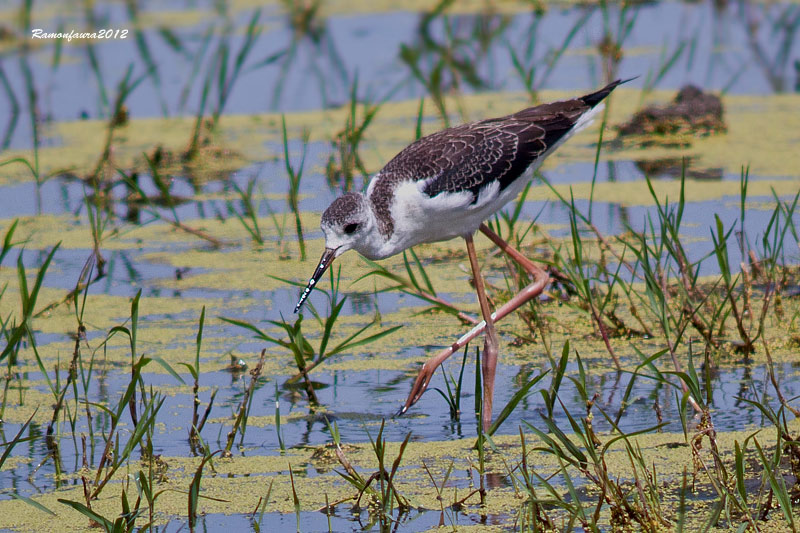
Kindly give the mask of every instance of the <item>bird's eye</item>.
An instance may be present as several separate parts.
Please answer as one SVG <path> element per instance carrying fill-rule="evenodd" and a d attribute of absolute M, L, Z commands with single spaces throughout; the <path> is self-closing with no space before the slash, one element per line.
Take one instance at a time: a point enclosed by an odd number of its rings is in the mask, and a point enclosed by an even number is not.
<path fill-rule="evenodd" d="M 359 225 L 356 223 L 350 223 L 352 224 L 347 224 L 344 228 L 344 232 L 349 235 L 355 233 L 353 232 L 357 231 Z"/>

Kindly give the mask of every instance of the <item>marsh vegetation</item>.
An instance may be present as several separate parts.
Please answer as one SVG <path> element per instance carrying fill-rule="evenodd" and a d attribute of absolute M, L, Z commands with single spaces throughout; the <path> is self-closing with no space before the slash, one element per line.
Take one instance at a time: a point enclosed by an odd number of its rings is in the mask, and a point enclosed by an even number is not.
<path fill-rule="evenodd" d="M 416 531 L 443 528 L 528 531 L 797 530 L 800 495 L 800 236 L 800 152 L 796 148 L 800 102 L 800 6 L 793 2 L 612 2 L 592 3 L 414 1 L 403 8 L 382 1 L 284 0 L 255 8 L 248 2 L 176 2 L 167 10 L 140 1 L 90 2 L 70 10 L 55 2 L 23 0 L 0 11 L 0 530 L 103 529 L 110 531 L 251 530 Z M 344 257 L 319 285 L 301 316 L 291 312 L 323 246 L 319 214 L 336 195 L 364 187 L 371 175 L 412 140 L 452 124 L 504 114 L 638 74 L 611 97 L 601 120 L 566 144 L 537 172 L 530 186 L 488 225 L 546 269 L 552 280 L 544 295 L 502 321 L 494 426 L 480 432 L 480 350 L 474 342 L 461 348 L 435 377 L 430 390 L 404 417 L 396 417 L 422 361 L 460 336 L 480 315 L 470 284 L 468 259 L 457 241 L 421 246 L 382 262 Z M 490 298 L 497 305 L 530 282 L 529 275 L 477 238 Z M 723 110 L 699 125 L 666 108 L 689 82 L 719 100 Z M 34 28 L 62 34 L 103 28 L 128 30 L 126 39 L 31 39 Z"/>

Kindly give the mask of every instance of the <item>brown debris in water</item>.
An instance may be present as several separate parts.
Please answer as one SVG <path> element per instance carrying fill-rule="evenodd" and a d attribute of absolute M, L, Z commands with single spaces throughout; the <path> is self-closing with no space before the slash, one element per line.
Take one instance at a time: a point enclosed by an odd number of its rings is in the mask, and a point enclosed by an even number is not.
<path fill-rule="evenodd" d="M 620 136 L 635 135 L 673 135 L 688 134 L 705 136 L 716 133 L 723 133 L 727 131 L 722 102 L 718 96 L 710 93 L 705 93 L 699 88 L 693 85 L 686 85 L 680 90 L 671 104 L 664 106 L 650 106 L 634 114 L 630 121 L 618 127 Z"/>
<path fill-rule="evenodd" d="M 217 125 L 210 119 L 204 119 L 185 148 L 177 149 L 168 147 L 163 144 L 159 143 L 146 153 L 146 160 L 138 159 L 136 163 L 137 170 L 148 171 L 151 165 L 165 175 L 187 175 L 195 184 L 215 180 L 225 180 L 231 172 L 243 164 L 244 158 L 240 152 L 221 143 L 216 132 Z"/>
<path fill-rule="evenodd" d="M 693 167 L 691 158 L 682 158 L 677 157 L 652 160 L 639 160 L 635 162 L 636 167 L 646 175 L 651 177 L 678 178 L 683 174 L 688 178 L 698 180 L 709 180 L 720 181 L 723 177 L 723 169 L 719 167 L 711 168 L 697 168 Z"/>

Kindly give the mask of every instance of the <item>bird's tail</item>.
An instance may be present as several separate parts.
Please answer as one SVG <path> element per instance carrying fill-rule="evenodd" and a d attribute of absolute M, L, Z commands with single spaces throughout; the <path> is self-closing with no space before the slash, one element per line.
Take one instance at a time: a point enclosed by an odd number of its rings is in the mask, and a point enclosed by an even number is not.
<path fill-rule="evenodd" d="M 617 86 L 629 82 L 639 77 L 635 77 L 624 80 L 617 80 L 611 83 L 599 90 L 593 93 L 580 97 L 579 99 L 589 106 L 594 107 L 609 95 Z"/>

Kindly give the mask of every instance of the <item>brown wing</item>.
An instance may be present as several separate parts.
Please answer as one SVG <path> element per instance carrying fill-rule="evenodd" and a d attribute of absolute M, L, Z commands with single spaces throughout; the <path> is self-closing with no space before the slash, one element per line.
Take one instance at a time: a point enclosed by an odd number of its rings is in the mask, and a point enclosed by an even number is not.
<path fill-rule="evenodd" d="M 532 107 L 507 116 L 470 123 L 447 129 L 419 139 L 396 155 L 380 172 L 380 178 L 373 188 L 370 198 L 377 211 L 388 219 L 392 190 L 400 181 L 424 181 L 423 192 L 432 197 L 445 192 L 471 192 L 476 200 L 481 189 L 498 180 L 501 192 L 522 175 L 527 168 L 574 127 L 580 117 L 603 99 L 621 82 L 617 81 L 594 93 L 579 98 Z"/>
<path fill-rule="evenodd" d="M 431 197 L 444 192 L 471 192 L 476 198 L 482 188 L 495 181 L 499 181 L 500 190 L 504 189 L 522 174 L 526 168 L 573 127 L 578 118 L 590 108 L 577 99 L 523 110 L 513 115 L 466 124 L 438 132 L 417 141 L 399 153 L 380 172 L 380 186 L 389 187 L 400 181 L 425 181 L 423 191 Z"/>

